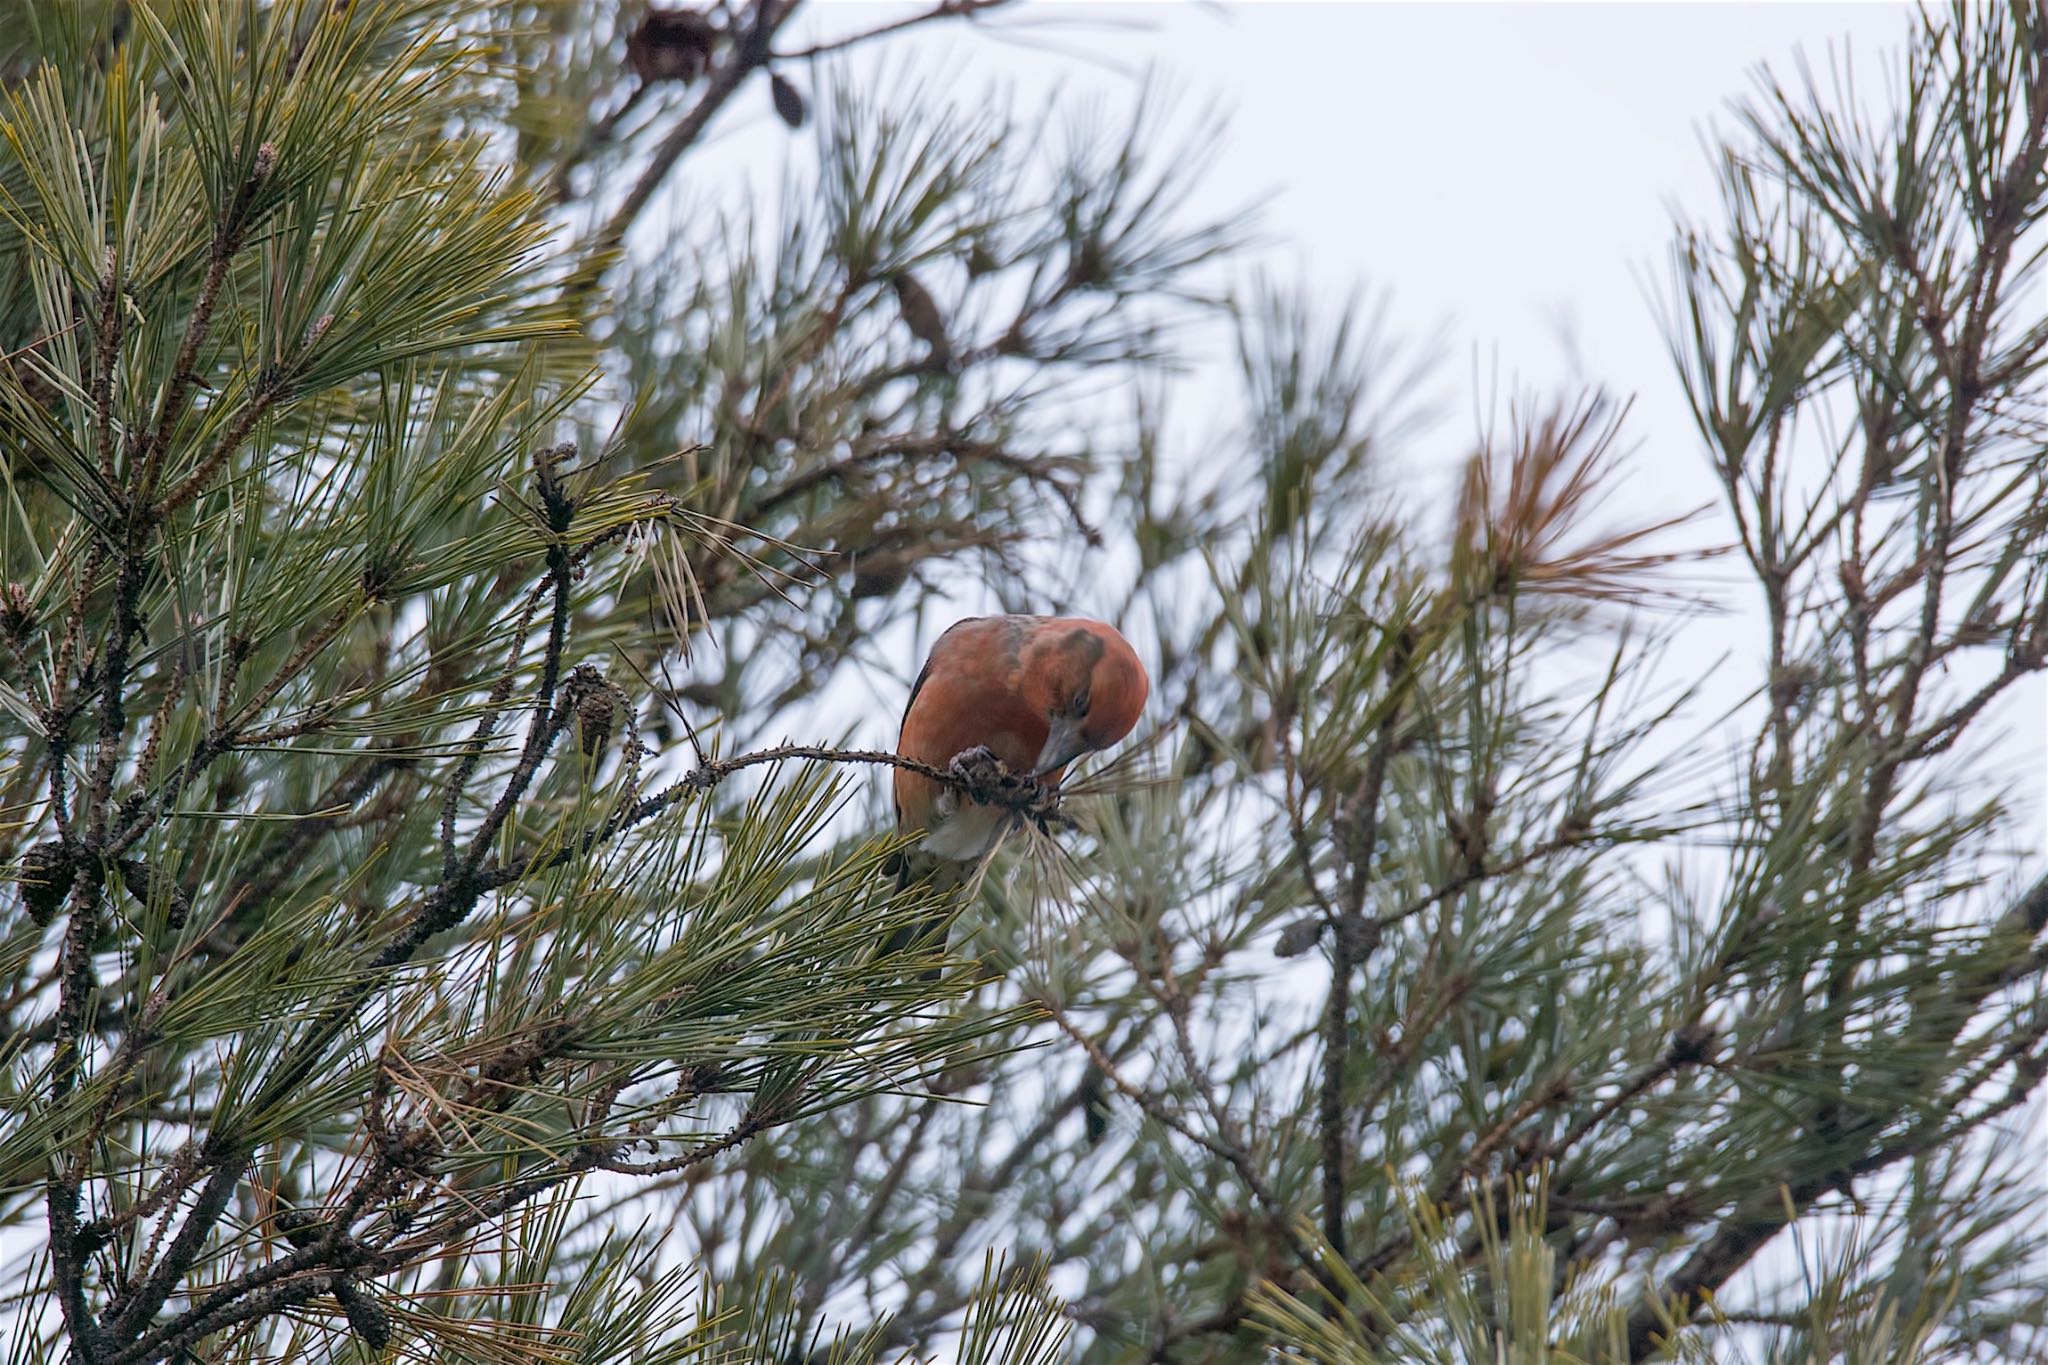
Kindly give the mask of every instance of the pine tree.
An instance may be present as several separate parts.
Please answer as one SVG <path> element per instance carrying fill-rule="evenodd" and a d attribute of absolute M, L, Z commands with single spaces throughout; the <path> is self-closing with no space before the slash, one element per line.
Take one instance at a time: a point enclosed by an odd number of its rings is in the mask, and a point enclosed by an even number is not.
<path fill-rule="evenodd" d="M 11 1359 L 144 1360 L 1253 1360 L 1987 1359 L 2048 1345 L 2037 1162 L 2020 1127 L 2048 1070 L 2048 881 L 1983 766 L 1997 707 L 2048 662 L 2039 253 L 2048 184 L 2048 33 L 2031 7 L 1924 12 L 1877 111 L 1829 85 L 1765 86 L 1724 148 L 1720 220 L 1680 231 L 1668 331 L 1723 505 L 1621 517 L 1623 411 L 1600 394 L 1530 399 L 1477 438 L 1448 511 L 1414 507 L 1389 476 L 1417 428 L 1413 356 L 1363 316 L 1215 283 L 1245 225 L 1189 209 L 1205 127 L 1183 146 L 1152 89 L 1126 113 L 955 105 L 909 81 L 869 94 L 834 74 L 846 47 L 1002 8 L 950 0 L 873 31 L 803 28 L 793 0 L 682 8 L 471 0 L 112 1 L 31 8 L 0 35 L 1 856 L 16 885 L 0 907 L 0 1206 Z M 888 878 L 874 754 L 844 741 L 832 704 L 891 640 L 907 673 L 949 578 L 979 569 L 1014 610 L 1085 608 L 1125 625 L 1154 670 L 1152 737 L 1068 785 L 1061 824 L 1014 838 L 966 906 L 945 976 L 876 946 L 936 907 Z M 711 127 L 750 105 L 791 141 L 780 196 L 714 218 L 664 197 Z M 1712 598 L 1703 563 L 1761 602 L 1761 647 L 1701 689 L 1670 688 L 1661 652 Z M 1234 336 L 1241 412 L 1228 430 L 1190 436 L 1167 377 L 1220 328 Z"/>
<path fill-rule="evenodd" d="M 980 530 L 980 508 L 1073 496 L 1074 465 L 1008 445 L 1005 402 L 894 395 L 881 368 L 848 375 L 836 409 L 806 407 L 845 355 L 830 330 L 873 315 L 884 269 L 908 265 L 917 209 L 874 225 L 872 278 L 775 338 L 745 331 L 761 281 L 738 251 L 659 324 L 612 313 L 619 241 L 688 138 L 669 132 L 637 191 L 577 235 L 573 164 L 603 150 L 559 77 L 594 34 L 577 5 L 173 1 L 35 9 L 11 23 L 0 189 L 4 290 L 6 857 L 19 887 L 6 916 L 6 1219 L 37 1238 L 11 1250 L 11 1357 L 99 1361 L 351 1358 L 402 1350 L 470 1359 L 723 1359 L 806 1347 L 788 1277 L 717 1276 L 663 1255 L 662 1230 L 591 1213 L 594 1174 L 637 1187 L 710 1168 L 765 1134 L 976 1061 L 1017 1012 L 947 1009 L 958 992 L 874 948 L 930 908 L 880 875 L 881 841 L 815 850 L 850 781 L 830 764 L 737 750 L 713 700 L 666 698 L 641 673 L 715 632 L 820 633 L 813 657 L 847 650 L 849 631 L 781 601 L 845 599 L 830 578 L 1006 549 L 1021 536 Z M 770 60 L 787 5 L 724 15 L 690 80 L 584 51 L 587 96 L 661 107 L 665 121 L 696 129 Z M 1042 1359 L 1058 1324 L 1034 1270 L 987 1268 L 976 1359 Z M 713 312 L 735 325 L 604 434 L 599 331 L 625 374 Z M 958 191 L 987 171 L 951 152 L 905 169 L 899 192 Z M 690 409 L 731 423 L 684 457 L 646 458 Z M 1068 326 L 1058 300 L 1037 298 L 1008 352 L 1039 368 L 1036 326 Z M 830 115 L 842 160 L 890 125 L 849 104 Z M 943 464 L 950 481 L 892 521 L 878 511 Z M 870 1359 L 874 1340 L 825 1334 L 838 1359 Z M 737 695 L 772 670 L 766 650 L 717 695 Z M 742 403 L 735 387 L 766 366 L 785 377 Z M 1119 329 L 1082 321 L 1075 330 L 1112 355 Z M 650 720 L 691 760 L 666 772 Z"/>

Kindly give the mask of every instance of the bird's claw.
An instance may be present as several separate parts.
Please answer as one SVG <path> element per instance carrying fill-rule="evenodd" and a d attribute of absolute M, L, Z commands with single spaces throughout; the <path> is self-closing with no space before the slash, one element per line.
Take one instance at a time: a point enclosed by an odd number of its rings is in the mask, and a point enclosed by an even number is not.
<path fill-rule="evenodd" d="M 963 781 L 979 788 L 991 788 L 999 785 L 1009 773 L 992 749 L 985 745 L 977 745 L 954 756 L 949 765 L 950 770 Z"/>
<path fill-rule="evenodd" d="M 973 800 L 1004 807 L 1044 828 L 1056 805 L 1058 791 L 1025 775 L 1012 772 L 988 746 L 979 745 L 955 755 L 947 769 L 962 786 L 964 796 Z"/>

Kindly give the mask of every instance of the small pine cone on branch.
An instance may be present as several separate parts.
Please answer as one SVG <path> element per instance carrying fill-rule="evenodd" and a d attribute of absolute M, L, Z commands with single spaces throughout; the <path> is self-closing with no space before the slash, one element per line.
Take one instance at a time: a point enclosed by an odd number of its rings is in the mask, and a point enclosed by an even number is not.
<path fill-rule="evenodd" d="M 643 83 L 677 82 L 688 83 L 704 73 L 719 32 L 705 15 L 692 10 L 649 9 L 627 39 L 626 64 Z"/>

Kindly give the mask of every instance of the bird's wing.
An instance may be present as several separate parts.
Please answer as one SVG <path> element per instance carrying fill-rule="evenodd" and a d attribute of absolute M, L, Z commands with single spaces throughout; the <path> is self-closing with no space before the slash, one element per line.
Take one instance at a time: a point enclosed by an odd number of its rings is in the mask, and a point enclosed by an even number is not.
<path fill-rule="evenodd" d="M 901 724 L 907 724 L 911 710 L 914 706 L 919 694 L 931 676 L 933 668 L 932 658 L 928 656 L 910 691 L 906 704 Z"/>
<path fill-rule="evenodd" d="M 922 668 L 914 682 L 907 698 L 901 724 L 908 724 L 910 713 L 922 691 L 932 674 L 935 663 L 947 638 L 966 627 L 972 627 L 986 618 L 970 617 L 956 622 L 940 634 L 933 644 Z"/>
<path fill-rule="evenodd" d="M 928 656 L 910 691 L 899 730 L 900 736 L 902 727 L 907 726 L 911 710 L 915 705 L 919 694 L 931 676 L 933 669 L 932 659 Z M 903 812 L 900 799 L 892 800 L 893 811 L 900 829 L 903 822 Z M 892 780 L 891 786 L 892 794 L 897 786 Z"/>

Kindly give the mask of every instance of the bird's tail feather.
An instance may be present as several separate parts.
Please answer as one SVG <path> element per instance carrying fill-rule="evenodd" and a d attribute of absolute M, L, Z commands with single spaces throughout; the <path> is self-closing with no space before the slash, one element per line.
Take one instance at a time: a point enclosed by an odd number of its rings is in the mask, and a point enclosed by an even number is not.
<path fill-rule="evenodd" d="M 924 916 L 891 932 L 880 946 L 878 956 L 888 956 L 905 952 L 944 953 L 952 924 L 972 896 L 991 858 L 987 855 L 972 863 L 938 858 L 919 848 L 904 849 L 891 859 L 899 893 L 924 882 L 937 895 L 944 897 L 943 903 Z M 941 975 L 940 968 L 932 967 L 921 974 L 923 980 L 937 980 Z"/>

